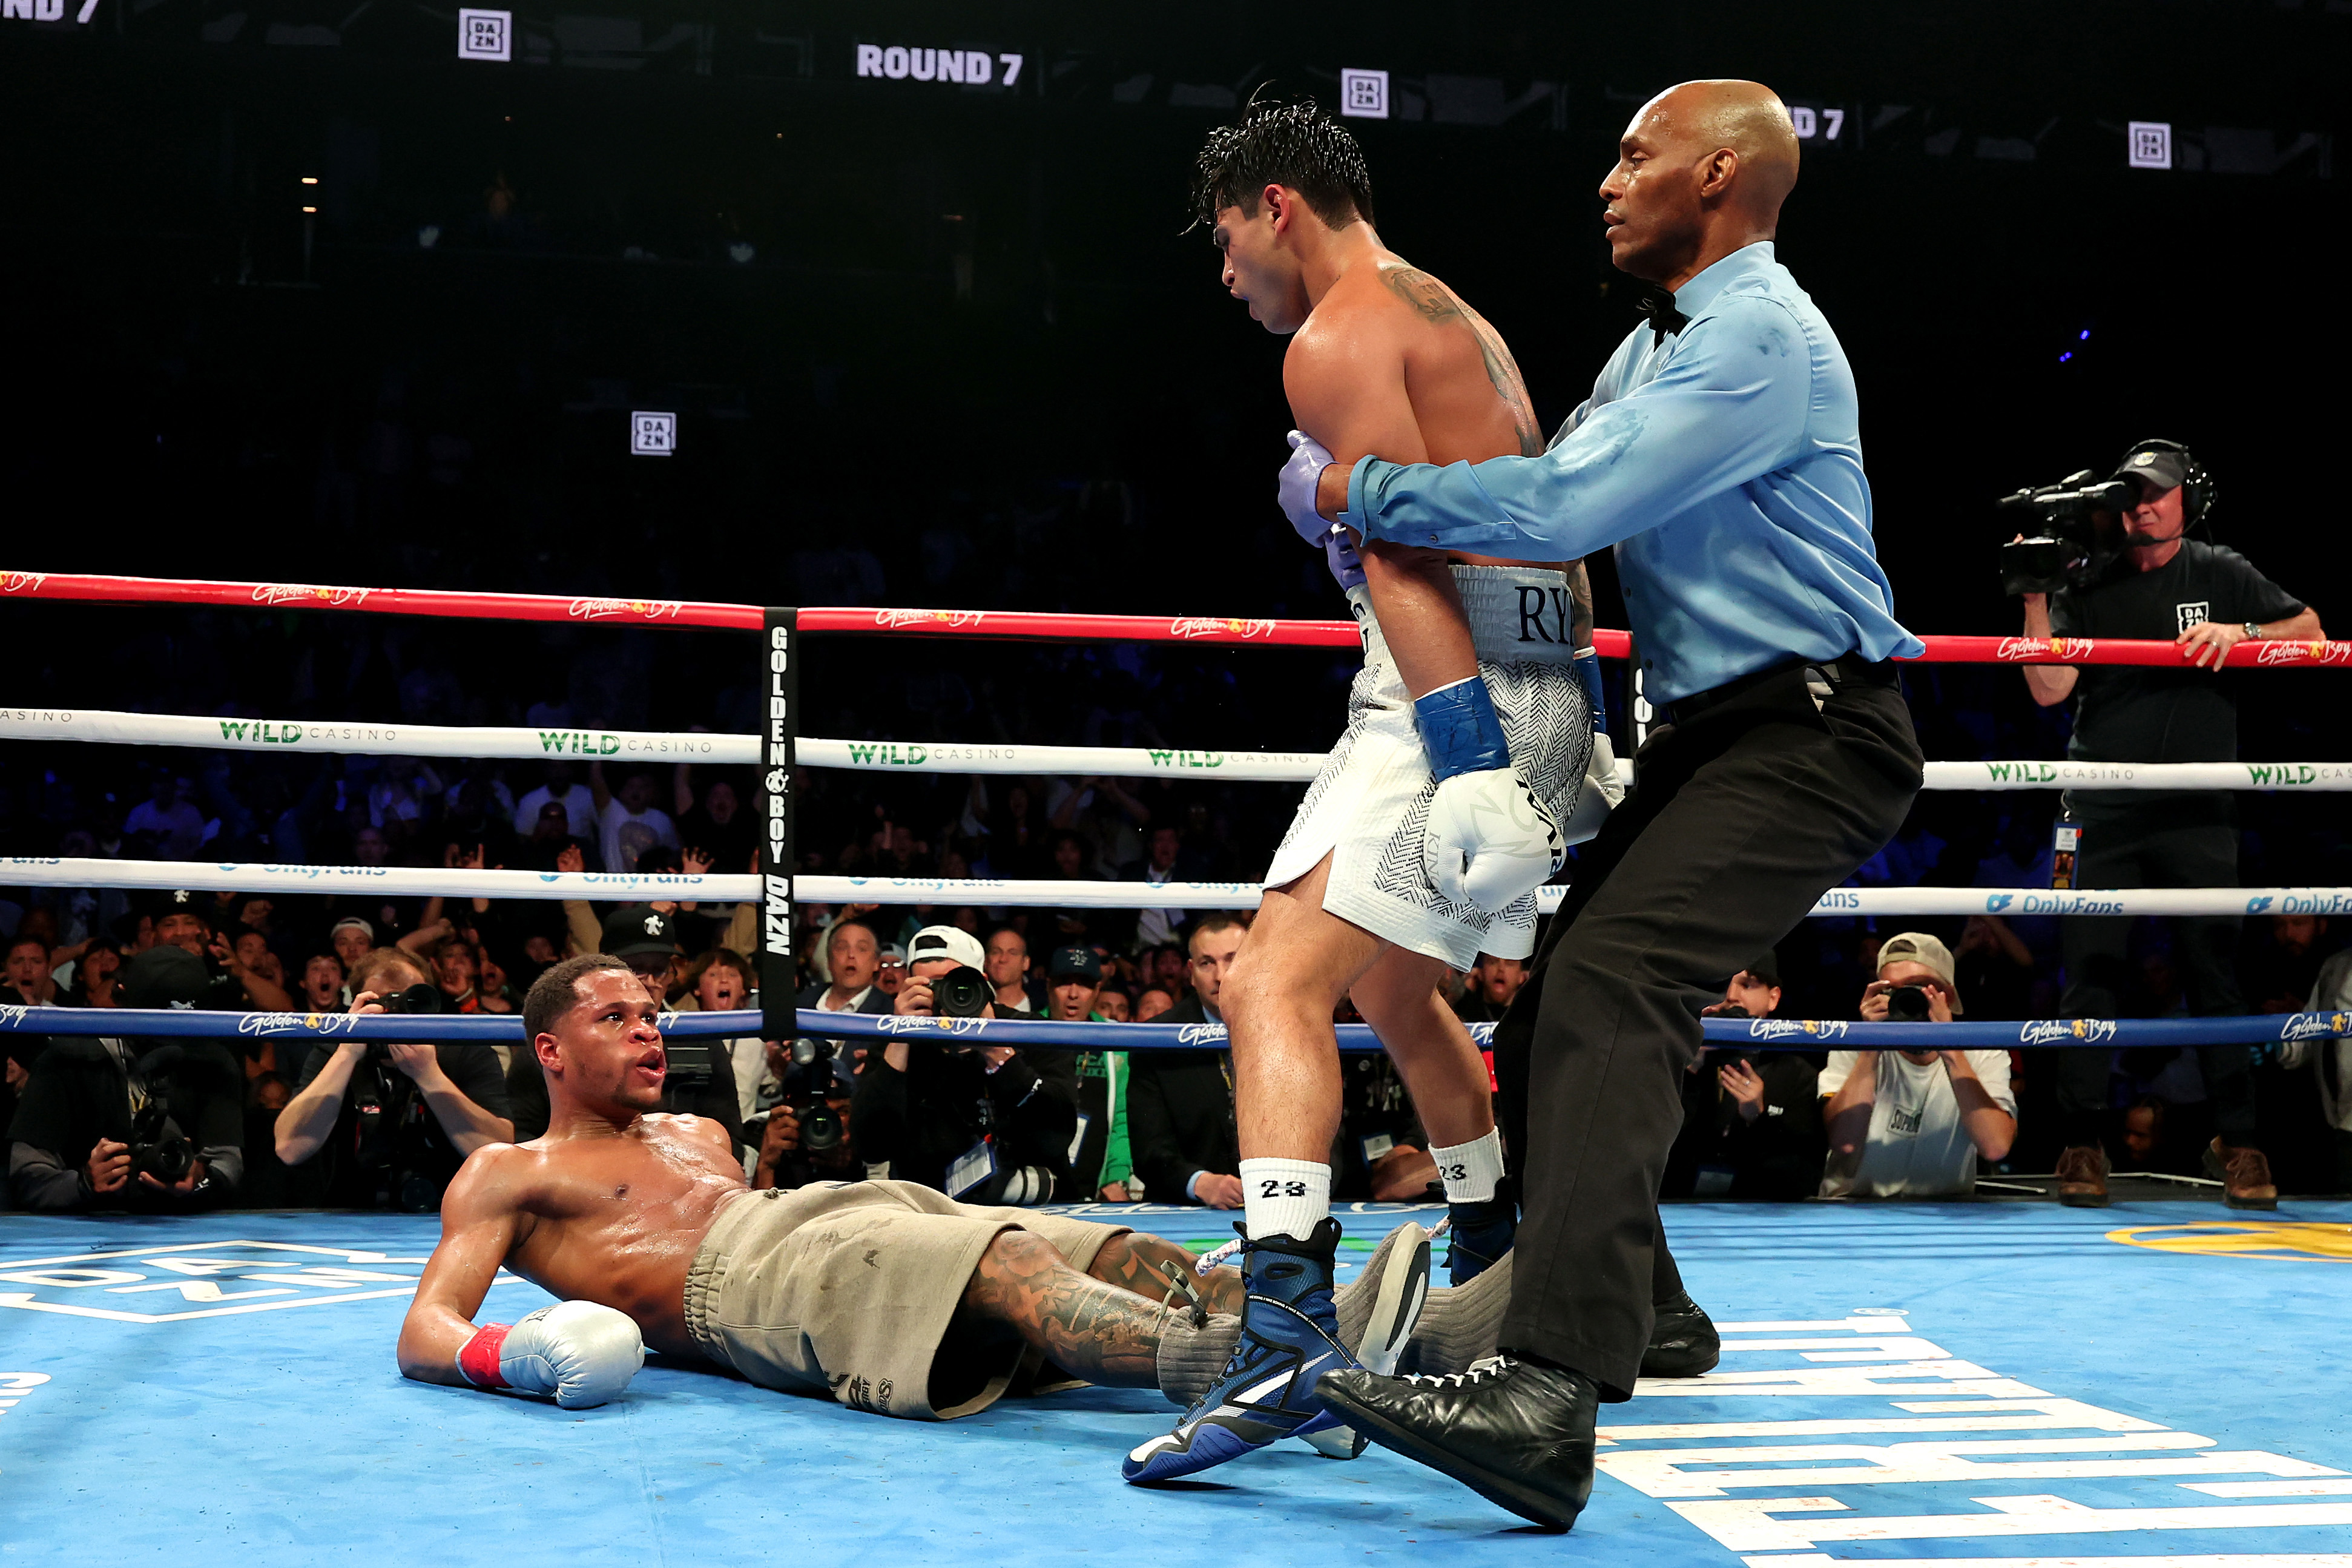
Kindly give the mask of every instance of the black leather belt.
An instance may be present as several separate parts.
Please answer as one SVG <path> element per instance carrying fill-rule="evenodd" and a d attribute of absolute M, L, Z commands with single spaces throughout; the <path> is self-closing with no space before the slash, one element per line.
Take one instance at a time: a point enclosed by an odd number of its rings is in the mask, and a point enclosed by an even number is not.
<path fill-rule="evenodd" d="M 1866 688 L 1892 688 L 1899 685 L 1899 674 L 1895 660 L 1867 661 L 1852 653 L 1826 661 L 1794 660 L 1759 670 L 1675 701 L 1664 710 L 1669 722 L 1686 722 L 1707 710 L 1793 670 L 1803 669 L 1809 678 L 1817 677 L 1833 690 L 1851 685 Z"/>

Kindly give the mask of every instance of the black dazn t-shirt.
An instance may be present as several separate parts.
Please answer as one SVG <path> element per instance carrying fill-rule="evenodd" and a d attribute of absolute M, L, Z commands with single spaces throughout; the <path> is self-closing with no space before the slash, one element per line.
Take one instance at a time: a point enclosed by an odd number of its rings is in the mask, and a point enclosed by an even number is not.
<path fill-rule="evenodd" d="M 2087 589 L 2061 591 L 2049 600 L 2053 632 L 2063 637 L 2173 641 L 2183 630 L 2202 623 L 2272 622 L 2299 615 L 2305 607 L 2234 552 L 2190 539 L 2163 568 L 2136 574 L 2121 558 Z M 2088 666 L 2080 668 L 2075 690 L 2077 707 L 2069 757 L 2085 761 L 2186 763 L 2237 761 L 2235 709 L 2224 679 L 2184 662 L 2178 667 Z M 2071 798 L 2085 813 L 2147 810 L 2180 814 L 2180 820 L 2227 820 L 2227 796 L 2150 792 L 2079 792 Z"/>

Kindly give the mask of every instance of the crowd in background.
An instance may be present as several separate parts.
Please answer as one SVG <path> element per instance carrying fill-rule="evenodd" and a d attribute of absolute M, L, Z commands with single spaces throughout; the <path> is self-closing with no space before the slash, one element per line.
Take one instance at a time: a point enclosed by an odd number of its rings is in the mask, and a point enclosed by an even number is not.
<path fill-rule="evenodd" d="M 355 617 L 142 609 L 118 637 L 72 645 L 64 608 L 18 605 L 41 688 L 85 706 L 299 721 L 523 725 L 548 738 L 544 760 L 460 761 L 273 749 L 0 743 L 0 847 L 16 856 L 565 870 L 748 872 L 755 863 L 749 770 L 569 755 L 582 731 L 668 729 L 689 753 L 696 732 L 750 733 L 757 689 L 739 637 L 605 627 L 524 628 Z M 101 887 L 0 886 L 7 987 L 26 1005 L 342 1011 L 372 952 L 391 992 L 427 984 L 450 1012 L 515 1012 L 536 975 L 569 952 L 612 948 L 615 907 L 557 901 L 209 891 L 170 901 Z M 815 642 L 804 674 L 803 732 L 858 739 L 1318 750 L 1336 738 L 1352 660 L 1344 654 L 1122 644 L 1057 647 L 865 638 Z M 803 769 L 797 799 L 800 870 L 877 876 L 1249 881 L 1263 869 L 1296 805 L 1297 786 L 1228 782 L 1202 765 L 1135 779 Z M 457 1105 L 383 1057 L 344 1067 L 287 1037 L 242 1035 L 201 1070 L 184 1044 L 173 1072 L 203 1082 L 200 1148 L 237 1151 L 238 1180 L 209 1160 L 222 1198 L 251 1204 L 402 1200 L 380 1160 L 387 1116 L 441 1137 L 437 1170 L 472 1136 L 530 1136 L 537 1078 L 507 1049 Z M 978 943 L 998 1009 L 1111 1020 L 1214 1019 L 1198 910 L 801 906 L 802 1005 L 887 1010 L 919 931 L 944 927 Z M 1055 1195 L 1214 1201 L 1231 1182 L 1223 1056 L 1094 1052 L 1055 1062 L 1044 1079 L 1087 1123 L 1082 1147 L 1041 1159 Z M 1692 1124 L 1668 1181 L 1669 1196 L 1879 1190 L 1883 1172 L 1828 1169 L 1838 1119 L 1902 1097 L 1839 1062 L 1759 1052 L 1740 1068 L 1711 1052 L 1685 1084 Z M 1971 1019 L 2055 1017 L 2066 985 L 2055 918 L 1808 919 L 1764 963 L 1780 1017 L 1853 1018 L 1883 979 L 1881 946 L 1907 926 L 1940 945 L 1951 995 Z M 2054 795 L 1930 791 L 1855 881 L 1874 887 L 2050 885 Z M 716 1053 L 692 1093 L 731 1110 L 749 1169 L 782 1182 L 858 1170 L 856 1044 L 832 1057 L 846 1136 L 813 1152 L 796 1139 L 818 1096 L 786 1054 L 747 1039 Z M 2011 669 L 1929 665 L 1905 675 L 1928 756 L 2043 758 L 2063 752 L 2070 713 L 2030 702 Z M 2116 1167 L 2195 1173 L 2208 1133 L 2207 1090 L 2194 1053 L 2124 1051 L 2110 1062 L 2107 1142 Z M 2334 1052 L 2267 1052 L 2254 1067 L 2266 1150 L 2286 1191 L 2341 1190 L 2348 1173 Z M 689 901 L 645 910 L 663 925 L 647 973 L 669 1007 L 743 1007 L 754 988 L 744 910 Z M 2237 796 L 2242 879 L 2250 884 L 2352 883 L 2329 795 Z M 1350 1118 L 1333 1163 L 1350 1196 L 1413 1191 L 1412 1108 L 1384 1061 L 1349 1058 Z M 2030 1051 L 1972 1074 L 2014 1123 L 1938 1184 L 2051 1167 L 2060 1150 L 2049 1059 Z M 2235 955 L 2246 1007 L 2263 1013 L 2327 1003 L 2319 972 L 2341 941 L 2322 918 L 2249 920 Z M 2252 755 L 2326 757 L 2310 673 L 2231 675 Z M 2117 1016 L 2164 1018 L 2189 1011 L 2168 921 L 2134 922 Z M 1522 971 L 1492 959 L 1454 982 L 1455 1009 L 1473 1021 L 1499 1017 Z M 284 1110 L 323 1080 L 351 1114 L 288 1142 Z M 0 1110 L 13 1114 L 48 1036 L 9 1035 Z M 129 1041 L 108 1070 L 78 1044 L 67 1057 L 131 1081 L 147 1042 Z M 64 1193 L 68 1150 L 10 1185 Z M 847 543 L 799 567 L 820 576 L 871 552 Z M 832 957 L 848 921 L 848 981 Z"/>
<path fill-rule="evenodd" d="M 381 1204 L 426 1208 L 472 1146 L 545 1130 L 545 1092 L 527 1047 L 367 1047 L 293 1031 L 204 1042 L 12 1034 L 5 1038 L 13 1202 L 19 1205 Z M 425 987 L 406 1010 L 515 1014 L 538 973 L 572 952 L 620 954 L 671 1011 L 757 1006 L 751 906 L 261 893 L 163 893 L 48 887 L 14 889 L 0 904 L 8 997 L 35 1008 L 141 1006 L 329 1014 Z M 272 768 L 213 752 L 152 762 L 123 753 L 110 793 L 93 773 L 44 781 L 89 806 L 59 837 L 67 853 L 169 859 L 258 858 L 255 843 L 348 844 L 352 862 L 585 870 L 749 870 L 751 780 L 722 769 L 320 758 L 301 799 L 272 793 Z M 2047 1169 L 2032 1130 L 2047 1078 L 2030 1052 L 1816 1053 L 1711 1050 L 1692 1067 L 1668 1198 L 1956 1194 L 2004 1169 Z M 1217 988 L 1245 918 L 1197 911 L 801 905 L 799 1005 L 845 1012 L 929 1011 L 933 977 L 961 964 L 985 974 L 992 1013 L 1110 1022 L 1218 1022 Z M 1270 823 L 1235 824 L 1231 789 L 1150 780 L 999 777 L 928 781 L 929 817 L 851 773 L 830 779 L 803 821 L 804 868 L 918 876 L 1205 880 L 1248 876 L 1250 844 Z M 986 1076 L 1047 1114 L 997 1128 L 1008 1156 L 990 1201 L 1237 1202 L 1228 1063 L 1223 1053 L 1024 1050 L 1021 1073 Z M 911 1062 L 884 1062 L 866 1037 L 845 1037 L 817 1054 L 749 1037 L 676 1053 L 672 1100 L 728 1123 L 755 1184 L 789 1184 L 881 1170 L 947 1185 L 972 1110 L 946 1047 Z M 2054 919 L 1979 916 L 1958 921 L 1815 921 L 1732 978 L 1718 1010 L 1763 1016 L 1885 1017 L 1892 987 L 1911 984 L 1937 1018 L 2051 1016 L 2060 991 Z M 2050 882 L 2049 826 L 2015 795 L 1977 841 L 1958 840 L 1966 816 L 1934 795 L 1858 880 L 2037 887 Z M 2195 1173 L 2208 1131 L 2195 1052 L 2123 1050 L 2112 1061 L 2110 1143 L 2118 1169 Z M 1381 1056 L 1349 1058 L 1347 1114 L 1333 1162 L 1343 1198 L 1417 1198 L 1433 1172 L 1402 1082 Z M 2264 1053 L 2264 1144 L 2290 1190 L 2340 1190 L 2333 1055 L 2285 1059 Z M 2320 972 L 2339 943 L 2325 918 L 2288 914 L 2249 921 L 2238 962 L 2248 1006 L 2265 1013 L 2327 1004 Z M 168 1103 L 202 1170 L 167 1181 L 132 1168 L 131 1110 L 65 1133 L 59 1107 L 103 1100 L 112 1081 Z M 2186 1009 L 2159 920 L 2136 931 L 2134 1017 L 2178 1016 Z M 1449 1000 L 1466 1022 L 1499 1018 L 1527 973 L 1520 961 L 1489 958 L 1449 981 Z M 1897 1161 L 1882 1147 L 1889 1115 L 1908 1124 Z M 1260 785 L 1274 814 L 1289 793 Z"/>

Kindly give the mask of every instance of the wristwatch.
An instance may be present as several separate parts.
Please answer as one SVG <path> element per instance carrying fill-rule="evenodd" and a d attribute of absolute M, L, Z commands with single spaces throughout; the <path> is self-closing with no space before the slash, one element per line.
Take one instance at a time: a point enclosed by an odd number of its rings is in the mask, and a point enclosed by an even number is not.
<path fill-rule="evenodd" d="M 2263 640 L 2261 624 L 2249 619 L 2242 624 L 2242 629 L 2246 637 L 2252 640 Z"/>

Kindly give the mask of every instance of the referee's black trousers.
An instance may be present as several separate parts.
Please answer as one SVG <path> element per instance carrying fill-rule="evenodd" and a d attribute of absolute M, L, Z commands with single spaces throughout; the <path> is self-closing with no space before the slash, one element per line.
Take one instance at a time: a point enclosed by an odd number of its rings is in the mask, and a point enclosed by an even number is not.
<path fill-rule="evenodd" d="M 1525 1156 L 1512 1297 L 1498 1342 L 1591 1376 L 1611 1400 L 1629 1398 L 1653 1325 L 1652 1301 L 1680 1283 L 1660 1232 L 1655 1205 L 1669 1151 L 1682 1121 L 1679 1078 L 1701 1047 L 1700 1009 L 1721 998 L 1729 976 L 1794 928 L 1821 897 L 1882 847 L 1900 826 L 1922 779 L 1921 752 L 1899 688 L 1850 679 L 1817 705 L 1801 668 L 1790 668 L 1654 734 L 1637 757 L 1637 785 L 1577 860 L 1575 881 L 1528 983 L 1497 1028 L 1494 1043 L 1507 1141 Z"/>

